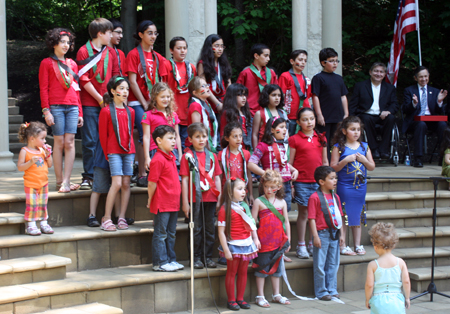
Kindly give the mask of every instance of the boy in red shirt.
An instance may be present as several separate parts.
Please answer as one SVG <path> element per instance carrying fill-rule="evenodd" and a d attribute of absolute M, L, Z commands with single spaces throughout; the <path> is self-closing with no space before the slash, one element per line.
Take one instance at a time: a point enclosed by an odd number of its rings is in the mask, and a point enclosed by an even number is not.
<path fill-rule="evenodd" d="M 165 125 L 160 125 L 153 132 L 152 137 L 158 148 L 150 163 L 151 171 L 148 177 L 148 205 L 150 212 L 154 214 L 154 232 L 152 242 L 152 249 L 153 271 L 177 271 L 185 267 L 176 261 L 175 244 L 177 219 L 180 206 L 180 198 L 181 190 L 176 163 L 176 157 L 172 152 L 176 143 L 176 132 L 171 126 Z M 171 197 L 167 197 L 169 192 Z"/>
<path fill-rule="evenodd" d="M 115 51 L 118 62 L 119 72 L 120 70 L 120 76 L 126 77 L 128 75 L 125 70 L 125 67 L 126 57 L 123 51 L 117 48 L 117 47 L 120 43 L 120 42 L 123 37 L 123 24 L 119 21 L 116 19 L 112 18 L 108 20 L 113 24 L 113 28 L 112 35 L 110 42 L 107 46 L 111 48 Z"/>
<path fill-rule="evenodd" d="M 113 29 L 113 24 L 105 18 L 97 18 L 89 24 L 89 34 L 92 39 L 80 48 L 77 54 L 78 74 L 80 78 L 79 82 L 81 88 L 80 97 L 83 108 L 84 124 L 82 128 L 82 151 L 84 172 L 80 190 L 89 190 L 92 186 L 95 148 L 99 139 L 99 134 L 98 123 L 100 111 L 105 105 L 103 102 L 103 96 L 107 91 L 107 84 L 112 76 L 119 75 L 119 70 L 116 53 L 112 48 L 108 47 Z"/>
<path fill-rule="evenodd" d="M 318 190 L 311 195 L 308 202 L 308 216 L 311 233 L 314 239 L 313 258 L 314 282 L 315 295 L 320 300 L 329 301 L 333 298 L 340 298 L 337 289 L 337 276 L 340 260 L 339 244 L 340 232 L 343 223 L 342 219 L 343 215 L 339 196 L 333 193 L 336 188 L 337 182 L 337 178 L 335 170 L 329 166 L 320 166 L 315 169 L 314 176 L 315 180 L 320 186 Z"/>
<path fill-rule="evenodd" d="M 311 97 L 311 91 L 310 87 L 311 83 L 310 79 L 303 74 L 303 71 L 306 65 L 308 56 L 306 50 L 295 50 L 291 52 L 290 61 L 292 67 L 289 71 L 282 73 L 279 80 L 279 84 L 285 96 L 285 104 L 284 108 L 288 115 L 288 130 L 290 136 L 296 134 L 297 124 L 296 120 L 298 111 L 304 107 L 310 108 L 309 98 Z"/>
<path fill-rule="evenodd" d="M 185 142 L 188 136 L 187 134 L 188 120 L 188 107 L 190 95 L 188 88 L 189 83 L 197 74 L 195 66 L 191 63 L 185 60 L 188 50 L 188 45 L 184 37 L 175 37 L 170 40 L 169 46 L 172 57 L 168 60 L 165 63 L 168 74 L 167 79 L 167 83 L 174 93 L 175 101 L 177 108 L 177 113 L 180 120 L 179 128 L 180 137 L 183 151 L 185 147 Z"/>
<path fill-rule="evenodd" d="M 218 158 L 207 148 L 208 144 L 208 131 L 203 123 L 197 122 L 188 126 L 188 139 L 192 144 L 191 148 L 186 148 L 185 153 L 180 161 L 180 174 L 182 178 L 182 194 L 183 210 L 186 216 L 193 213 L 193 221 L 195 222 L 194 233 L 194 268 L 198 269 L 202 269 L 205 263 L 208 268 L 213 268 L 218 267 L 212 259 L 213 248 L 215 240 L 215 218 L 216 204 L 221 191 L 221 185 L 220 176 L 222 172 L 219 165 Z M 189 165 L 187 158 L 193 158 L 199 171 L 194 171 L 194 180 L 195 184 L 193 192 L 193 208 L 190 210 L 189 187 L 189 181 L 190 172 Z M 205 232 L 205 238 L 202 236 Z M 206 257 L 203 261 L 203 257 Z"/>
<path fill-rule="evenodd" d="M 260 109 L 258 101 L 260 93 L 266 84 L 278 84 L 276 73 L 271 69 L 267 68 L 266 66 L 270 60 L 270 48 L 264 44 L 259 43 L 252 46 L 251 53 L 254 59 L 251 65 L 245 68 L 240 74 L 236 82 L 245 86 L 248 90 L 248 102 L 252 116 Z"/>

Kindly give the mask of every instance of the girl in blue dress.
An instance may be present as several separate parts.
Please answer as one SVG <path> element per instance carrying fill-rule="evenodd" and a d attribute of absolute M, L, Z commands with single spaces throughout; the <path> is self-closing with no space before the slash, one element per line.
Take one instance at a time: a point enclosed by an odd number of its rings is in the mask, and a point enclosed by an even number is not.
<path fill-rule="evenodd" d="M 398 236 L 392 223 L 383 223 L 379 222 L 372 227 L 369 232 L 375 251 L 380 257 L 368 264 L 365 288 L 366 302 L 366 307 L 370 309 L 372 314 L 404 314 L 406 309 L 410 308 L 410 290 L 411 286 L 407 266 L 403 259 L 394 256 L 391 252 L 398 241 Z"/>
<path fill-rule="evenodd" d="M 338 174 L 337 193 L 340 197 L 347 221 L 343 226 L 341 230 L 340 245 L 342 255 L 364 255 L 366 252 L 360 243 L 361 235 L 361 214 L 365 203 L 365 199 L 367 188 L 366 180 L 367 170 L 371 171 L 375 169 L 375 164 L 373 160 L 372 155 L 367 143 L 361 141 L 361 135 L 363 131 L 363 127 L 360 118 L 351 115 L 343 120 L 335 133 L 333 141 L 334 146 L 332 152 L 331 165 Z M 353 237 L 355 248 L 354 252 L 345 242 L 347 225 L 352 228 Z"/>

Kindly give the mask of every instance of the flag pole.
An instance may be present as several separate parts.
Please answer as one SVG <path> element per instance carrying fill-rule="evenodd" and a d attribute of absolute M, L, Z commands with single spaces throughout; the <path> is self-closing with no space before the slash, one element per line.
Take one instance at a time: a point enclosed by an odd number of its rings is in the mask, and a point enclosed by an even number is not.
<path fill-rule="evenodd" d="M 419 65 L 422 66 L 421 48 L 420 31 L 419 13 L 419 5 L 418 0 L 415 0 L 416 6 L 416 14 L 417 26 L 418 44 L 419 61 Z"/>

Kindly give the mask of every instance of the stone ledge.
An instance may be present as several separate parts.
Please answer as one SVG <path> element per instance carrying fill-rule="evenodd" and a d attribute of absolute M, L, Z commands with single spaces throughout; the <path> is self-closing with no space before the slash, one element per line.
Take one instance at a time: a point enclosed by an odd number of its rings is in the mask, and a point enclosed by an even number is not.
<path fill-rule="evenodd" d="M 394 192 L 371 192 L 367 193 L 366 198 L 366 202 L 378 201 L 397 200 L 423 199 L 430 199 L 434 198 L 434 191 L 430 190 L 431 191 L 416 191 Z M 437 198 L 450 198 L 450 191 L 438 190 L 437 193 Z"/>
<path fill-rule="evenodd" d="M 5 260 L 0 261 L 0 274 L 14 273 L 30 271 L 44 269 L 49 269 L 68 265 L 73 262 L 68 258 L 53 255 L 49 254 L 45 255 L 33 257 L 21 258 Z"/>
<path fill-rule="evenodd" d="M 387 209 L 379 210 L 367 211 L 366 216 L 367 219 L 375 220 L 380 219 L 394 219 L 417 218 L 422 218 L 427 217 L 432 218 L 432 208 L 421 208 L 417 209 Z M 446 216 L 450 216 L 450 208 L 437 208 L 437 216 L 439 217 Z"/>
<path fill-rule="evenodd" d="M 432 237 L 433 233 L 433 228 L 431 227 L 412 227 L 410 228 L 396 228 L 396 230 L 398 234 L 400 239 L 411 238 L 427 238 Z M 440 226 L 436 227 L 436 237 L 439 237 L 450 236 L 450 226 Z"/>
<path fill-rule="evenodd" d="M 431 280 L 431 268 L 411 268 L 413 269 L 408 269 L 410 277 L 412 280 L 423 281 L 427 280 Z M 434 278 L 437 279 L 446 279 L 450 278 L 450 266 L 437 266 L 436 268 L 435 266 L 435 271 Z"/>
<path fill-rule="evenodd" d="M 123 310 L 116 307 L 112 307 L 104 304 L 98 303 L 93 303 L 77 306 L 64 308 L 46 311 L 47 312 L 34 313 L 37 314 L 88 314 L 86 313 L 95 314 L 122 314 Z"/>
<path fill-rule="evenodd" d="M 17 213 L 0 213 L 0 225 L 16 224 L 20 224 L 25 223 L 24 216 L 23 214 Z"/>

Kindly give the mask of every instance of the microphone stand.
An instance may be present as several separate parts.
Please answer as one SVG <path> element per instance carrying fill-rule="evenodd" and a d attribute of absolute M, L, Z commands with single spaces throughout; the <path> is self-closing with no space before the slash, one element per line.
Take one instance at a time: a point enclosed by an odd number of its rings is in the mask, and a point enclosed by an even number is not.
<path fill-rule="evenodd" d="M 189 189 L 190 191 L 190 220 L 189 224 L 190 236 L 190 259 L 191 281 L 191 313 L 194 314 L 194 232 L 193 209 L 193 176 L 195 171 L 199 171 L 192 159 L 187 158 L 190 169 Z"/>

